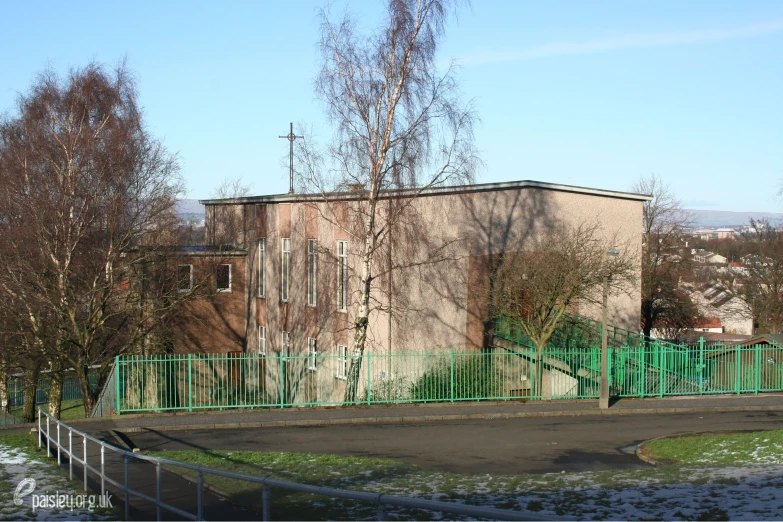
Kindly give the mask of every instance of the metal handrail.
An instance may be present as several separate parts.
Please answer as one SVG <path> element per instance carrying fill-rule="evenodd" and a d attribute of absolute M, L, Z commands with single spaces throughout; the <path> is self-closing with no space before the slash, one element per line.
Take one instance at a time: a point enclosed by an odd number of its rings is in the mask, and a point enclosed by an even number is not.
<path fill-rule="evenodd" d="M 262 520 L 270 521 L 271 491 L 272 487 L 336 498 L 353 500 L 377 504 L 377 520 L 386 520 L 386 506 L 402 507 L 457 514 L 486 519 L 501 520 L 560 520 L 562 518 L 501 509 L 481 507 L 447 502 L 324 487 L 226 471 L 160 457 L 154 457 L 135 453 L 115 447 L 85 433 L 74 429 L 39 408 L 38 413 L 38 446 L 42 448 L 45 435 L 47 456 L 52 457 L 52 443 L 56 447 L 58 464 L 61 464 L 61 454 L 69 458 L 69 478 L 73 481 L 73 461 L 83 466 L 83 487 L 88 490 L 88 470 L 99 476 L 101 481 L 101 494 L 105 493 L 105 484 L 110 483 L 124 492 L 125 519 L 130 520 L 130 495 L 135 496 L 156 505 L 157 518 L 161 520 L 161 510 L 165 509 L 189 520 L 203 520 L 203 499 L 204 475 L 214 475 L 262 485 Z M 161 499 L 161 464 L 197 471 L 197 513 L 190 513 L 165 502 Z M 129 464 L 132 459 L 153 463 L 156 468 L 156 493 L 155 498 L 129 488 Z M 124 456 L 124 482 L 118 482 L 105 474 L 105 452 L 106 448 Z M 101 445 L 100 469 L 88 464 L 87 440 Z M 73 434 L 82 437 L 82 458 L 78 457 L 73 448 Z M 64 447 L 60 439 L 61 427 L 68 430 L 68 447 Z M 56 423 L 56 438 L 51 437 L 51 420 Z M 42 415 L 46 417 L 45 432 L 43 430 Z"/>

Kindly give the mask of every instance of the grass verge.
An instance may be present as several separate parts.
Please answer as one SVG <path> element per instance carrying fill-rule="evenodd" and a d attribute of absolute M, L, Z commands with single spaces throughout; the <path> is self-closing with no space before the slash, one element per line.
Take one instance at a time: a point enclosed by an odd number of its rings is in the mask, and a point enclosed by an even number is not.
<path fill-rule="evenodd" d="M 654 440 L 645 444 L 642 451 L 644 455 L 660 460 L 679 463 L 712 466 L 739 466 L 753 464 L 783 464 L 783 430 L 772 430 L 770 431 L 695 435 Z"/>
<path fill-rule="evenodd" d="M 61 410 L 61 420 L 64 421 L 76 419 L 81 419 L 85 418 L 85 413 L 82 399 L 72 400 L 62 401 Z M 10 413 L 18 418 L 22 418 L 22 407 L 10 409 Z M 43 403 L 36 406 L 36 412 L 39 407 L 48 412 L 48 403 Z"/>

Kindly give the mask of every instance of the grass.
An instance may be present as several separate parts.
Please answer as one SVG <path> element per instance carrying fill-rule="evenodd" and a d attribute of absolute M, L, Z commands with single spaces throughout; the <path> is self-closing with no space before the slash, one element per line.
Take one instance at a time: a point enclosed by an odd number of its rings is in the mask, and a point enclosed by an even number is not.
<path fill-rule="evenodd" d="M 714 466 L 738 466 L 752 464 L 783 464 L 783 430 L 772 430 L 770 431 L 698 435 L 661 439 L 648 442 L 644 447 L 644 454 L 659 460 L 687 464 Z"/>
<path fill-rule="evenodd" d="M 66 400 L 62 401 L 61 410 L 61 420 L 65 421 L 77 419 L 81 419 L 86 418 L 82 399 L 76 399 L 74 400 Z M 21 419 L 23 407 L 10 409 L 10 413 Z M 36 412 L 39 407 L 48 412 L 48 403 L 44 403 L 36 406 Z"/>

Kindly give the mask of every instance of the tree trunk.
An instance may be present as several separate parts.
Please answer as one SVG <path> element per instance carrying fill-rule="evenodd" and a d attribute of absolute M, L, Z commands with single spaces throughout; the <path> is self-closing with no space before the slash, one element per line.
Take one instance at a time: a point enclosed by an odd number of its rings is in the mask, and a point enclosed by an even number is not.
<path fill-rule="evenodd" d="M 63 374 L 60 362 L 58 361 L 53 361 L 50 365 L 50 382 L 48 394 L 49 402 L 49 414 L 58 419 L 60 419 L 62 406 L 63 384 Z"/>
<path fill-rule="evenodd" d="M 26 368 L 24 372 L 24 401 L 23 405 L 22 418 L 24 422 L 34 422 L 36 418 L 36 398 L 38 386 L 39 374 L 40 369 L 37 363 Z"/>
<path fill-rule="evenodd" d="M 543 376 L 544 372 L 543 363 L 544 351 L 541 349 L 537 349 L 537 358 L 535 375 L 534 390 L 534 396 L 540 399 L 542 395 L 543 391 Z"/>
<path fill-rule="evenodd" d="M 8 367 L 3 361 L 0 365 L 0 409 L 5 412 L 9 412 L 10 408 L 10 398 L 8 390 Z"/>
<path fill-rule="evenodd" d="M 78 379 L 79 379 L 80 390 L 81 390 L 85 416 L 90 417 L 97 401 L 99 391 L 92 389 L 89 382 L 89 376 L 90 370 L 89 366 L 83 365 L 79 365 L 74 369 Z"/>

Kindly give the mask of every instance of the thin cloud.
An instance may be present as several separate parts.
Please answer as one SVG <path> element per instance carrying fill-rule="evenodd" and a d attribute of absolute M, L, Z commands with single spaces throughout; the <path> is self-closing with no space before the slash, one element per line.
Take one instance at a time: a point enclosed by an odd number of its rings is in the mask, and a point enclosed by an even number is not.
<path fill-rule="evenodd" d="M 462 66 L 480 65 L 552 57 L 592 54 L 629 49 L 668 47 L 682 45 L 711 43 L 729 40 L 767 35 L 783 31 L 783 19 L 770 22 L 734 28 L 683 32 L 669 32 L 622 35 L 579 42 L 559 42 L 542 45 L 519 51 L 503 52 L 488 51 L 470 55 L 458 60 Z"/>

